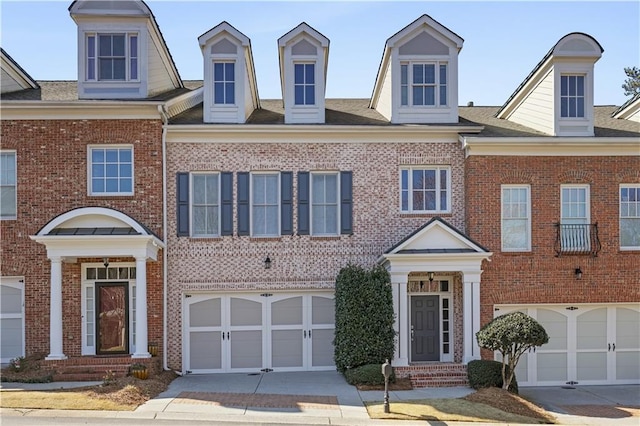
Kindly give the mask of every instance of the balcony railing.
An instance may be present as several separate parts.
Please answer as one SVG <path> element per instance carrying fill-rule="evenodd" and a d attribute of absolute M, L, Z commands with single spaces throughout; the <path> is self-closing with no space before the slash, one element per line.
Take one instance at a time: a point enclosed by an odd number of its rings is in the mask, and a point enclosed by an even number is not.
<path fill-rule="evenodd" d="M 593 224 L 564 224 L 556 223 L 557 234 L 555 246 L 556 256 L 567 255 L 580 255 L 589 254 L 595 257 L 601 249 L 601 245 L 598 236 L 598 228 L 597 223 Z"/>

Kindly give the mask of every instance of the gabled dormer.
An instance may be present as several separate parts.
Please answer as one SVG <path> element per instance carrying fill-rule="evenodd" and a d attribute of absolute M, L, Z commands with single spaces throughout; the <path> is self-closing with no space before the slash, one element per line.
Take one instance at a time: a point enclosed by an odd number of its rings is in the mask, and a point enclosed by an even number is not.
<path fill-rule="evenodd" d="M 376 110 L 393 123 L 458 123 L 458 55 L 463 45 L 464 39 L 425 14 L 398 32 L 387 40 L 371 98 L 370 107 Z"/>
<path fill-rule="evenodd" d="M 39 89 L 40 87 L 36 81 L 7 53 L 4 49 L 0 48 L 1 74 L 1 94 L 8 93 L 29 89 Z"/>
<path fill-rule="evenodd" d="M 612 113 L 612 117 L 618 119 L 624 119 L 633 121 L 640 122 L 640 93 L 636 93 L 633 97 L 628 100 L 621 106 Z"/>
<path fill-rule="evenodd" d="M 602 55 L 603 49 L 595 39 L 585 33 L 570 33 L 560 39 L 535 67 L 496 114 L 497 118 L 506 119 L 553 136 L 594 136 L 594 64 Z"/>
<path fill-rule="evenodd" d="M 329 46 L 329 39 L 304 22 L 299 25 L 278 39 L 281 84 L 285 113 L 285 123 L 325 123 L 325 96 Z"/>
<path fill-rule="evenodd" d="M 203 116 L 204 122 L 213 123 L 244 123 L 254 110 L 259 107 L 259 99 L 250 40 L 242 33 L 226 22 L 222 22 L 198 38 L 204 61 L 204 87 Z"/>
<path fill-rule="evenodd" d="M 159 28 L 151 11 L 143 1 L 106 0 L 102 1 L 78 0 L 70 4 L 69 11 L 78 28 L 78 98 L 83 99 L 142 99 L 175 89 L 182 88 L 183 84 Z"/>

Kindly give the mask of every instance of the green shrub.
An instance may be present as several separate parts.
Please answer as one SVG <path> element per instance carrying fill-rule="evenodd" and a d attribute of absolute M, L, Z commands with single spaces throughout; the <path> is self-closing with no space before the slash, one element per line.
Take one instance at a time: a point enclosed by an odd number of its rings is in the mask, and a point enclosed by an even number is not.
<path fill-rule="evenodd" d="M 384 385 L 384 376 L 382 373 L 382 364 L 368 364 L 362 366 L 345 370 L 344 375 L 347 382 L 352 385 Z M 391 382 L 395 382 L 395 375 L 392 373 L 389 380 Z"/>
<path fill-rule="evenodd" d="M 390 280 L 388 272 L 381 266 L 377 266 L 368 271 L 359 266 L 349 265 L 340 271 L 336 280 L 335 305 L 335 321 L 334 358 L 337 369 L 341 372 L 368 364 L 375 364 L 379 366 L 387 359 L 393 359 L 395 333 L 393 329 L 394 316 Z"/>
<path fill-rule="evenodd" d="M 493 387 L 503 388 L 502 369 L 502 363 L 498 361 L 488 360 L 473 360 L 468 363 L 467 368 L 468 378 L 470 387 L 474 389 Z M 509 387 L 509 391 L 518 394 L 518 387 L 516 377 L 514 376 Z M 509 370 L 509 366 L 505 367 Z"/>

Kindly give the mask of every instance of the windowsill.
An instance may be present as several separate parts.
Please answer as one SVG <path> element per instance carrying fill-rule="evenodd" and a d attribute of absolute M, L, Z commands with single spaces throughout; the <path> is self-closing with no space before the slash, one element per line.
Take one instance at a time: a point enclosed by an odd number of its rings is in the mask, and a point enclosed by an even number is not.
<path fill-rule="evenodd" d="M 453 212 L 400 212 L 401 217 L 426 217 L 445 216 L 451 216 Z"/>
<path fill-rule="evenodd" d="M 135 194 L 131 193 L 133 194 L 89 194 L 88 197 L 97 198 L 103 197 L 104 198 L 112 199 L 116 197 L 126 198 L 130 198 L 135 196 Z"/>
<path fill-rule="evenodd" d="M 312 241 L 330 241 L 341 240 L 341 236 L 337 235 L 333 236 L 334 235 L 329 235 L 325 236 L 311 236 L 310 239 Z"/>
<path fill-rule="evenodd" d="M 263 237 L 257 236 L 251 236 L 250 239 L 251 242 L 278 242 L 282 240 L 281 236 L 267 236 Z"/>
<path fill-rule="evenodd" d="M 620 247 L 619 249 L 619 253 L 635 253 L 640 252 L 640 247 Z"/>
<path fill-rule="evenodd" d="M 197 236 L 190 236 L 189 238 L 194 241 L 203 242 L 220 242 L 224 239 L 220 236 L 209 236 L 211 237 L 205 236 L 201 236 L 203 237 Z"/>

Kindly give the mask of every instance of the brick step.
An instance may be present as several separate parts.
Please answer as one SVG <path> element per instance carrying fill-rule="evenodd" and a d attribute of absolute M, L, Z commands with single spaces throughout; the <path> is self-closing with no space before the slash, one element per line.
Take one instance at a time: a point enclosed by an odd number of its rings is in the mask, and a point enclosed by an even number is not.
<path fill-rule="evenodd" d="M 461 387 L 468 386 L 468 382 L 466 379 L 462 380 L 449 380 L 451 379 L 441 380 L 435 379 L 425 380 L 415 379 L 411 378 L 411 383 L 414 388 L 439 387 Z"/>

